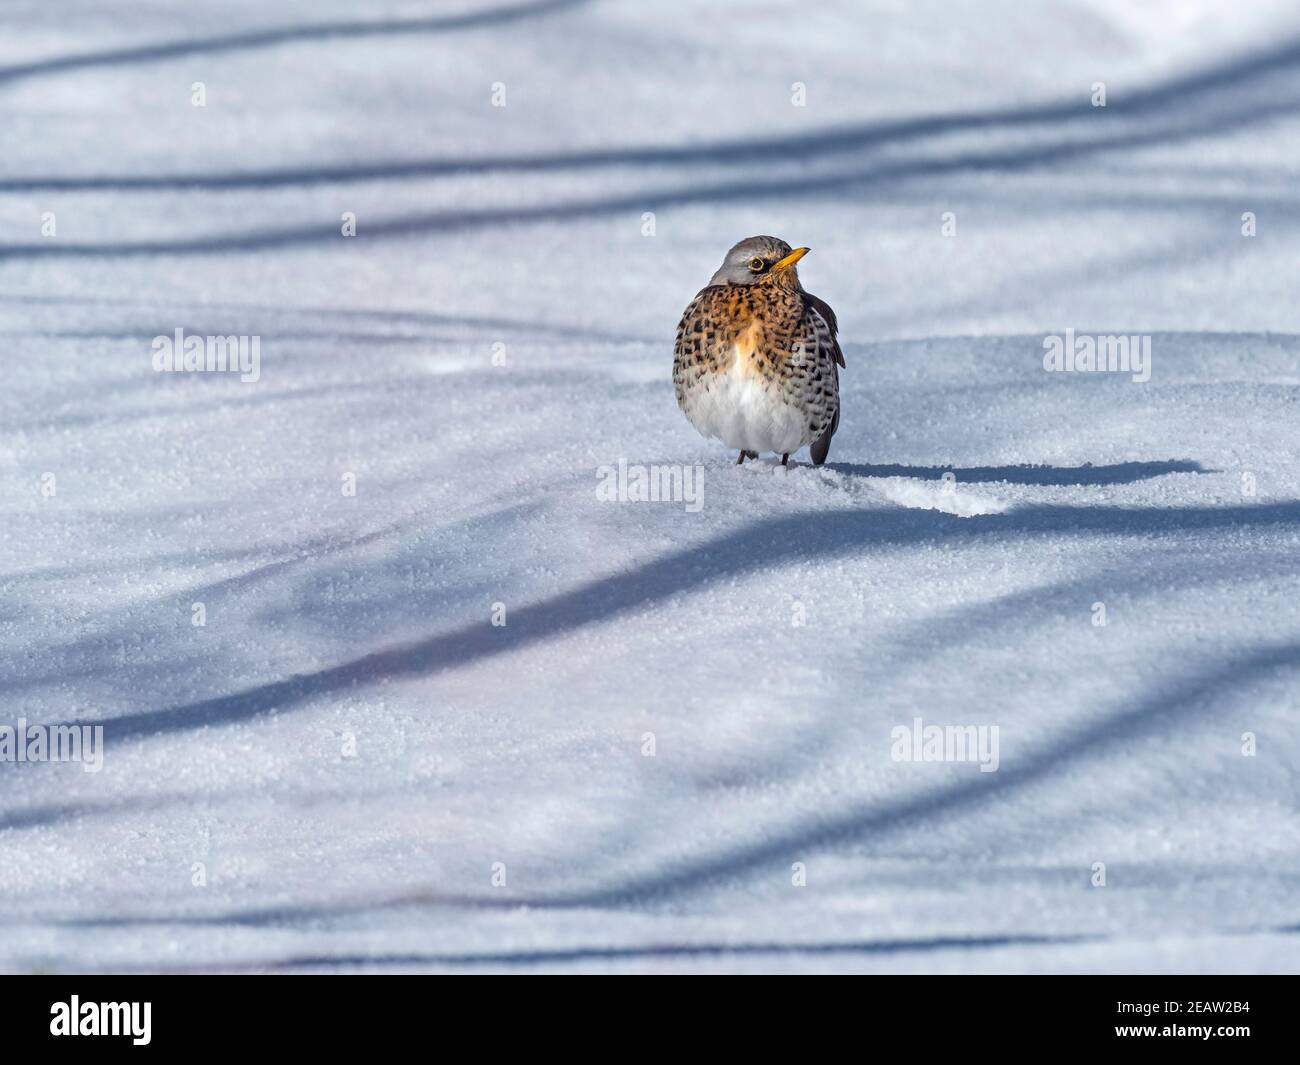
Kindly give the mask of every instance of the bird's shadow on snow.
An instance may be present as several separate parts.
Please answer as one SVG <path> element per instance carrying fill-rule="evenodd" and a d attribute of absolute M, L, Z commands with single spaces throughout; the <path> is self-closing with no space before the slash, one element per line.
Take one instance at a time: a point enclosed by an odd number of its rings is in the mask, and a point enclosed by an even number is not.
<path fill-rule="evenodd" d="M 1040 486 L 1077 486 L 1126 484 L 1175 473 L 1215 473 L 1197 462 L 1188 460 L 1163 461 L 1136 461 L 1097 466 L 1090 463 L 1075 467 L 1029 464 L 987 467 L 917 466 L 894 464 L 879 464 L 827 463 L 825 468 L 850 476 L 863 477 L 898 477 L 940 481 L 947 474 L 952 474 L 958 483 L 986 483 L 990 482 Z"/>

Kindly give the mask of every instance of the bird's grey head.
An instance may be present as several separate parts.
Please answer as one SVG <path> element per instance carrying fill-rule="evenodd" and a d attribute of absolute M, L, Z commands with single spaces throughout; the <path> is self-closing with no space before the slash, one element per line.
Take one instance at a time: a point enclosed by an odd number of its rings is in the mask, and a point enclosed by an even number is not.
<path fill-rule="evenodd" d="M 775 282 L 800 287 L 794 264 L 808 252 L 808 248 L 793 249 L 785 242 L 772 236 L 753 236 L 740 241 L 729 250 L 722 265 L 711 278 L 710 285 L 732 284 L 745 285 Z"/>

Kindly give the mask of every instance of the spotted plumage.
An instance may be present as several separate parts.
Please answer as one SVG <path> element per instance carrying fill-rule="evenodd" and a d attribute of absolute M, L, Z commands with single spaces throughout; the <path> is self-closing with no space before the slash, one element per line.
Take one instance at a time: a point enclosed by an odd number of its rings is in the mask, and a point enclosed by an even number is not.
<path fill-rule="evenodd" d="M 673 376 L 678 405 L 698 431 L 740 451 L 738 462 L 766 451 L 782 455 L 782 461 L 807 444 L 814 464 L 822 465 L 839 422 L 838 368 L 844 365 L 834 312 L 825 302 L 803 291 L 794 265 L 809 249 L 794 249 L 774 237 L 750 237 L 733 247 L 708 285 L 700 291 L 684 312 L 677 331 Z"/>

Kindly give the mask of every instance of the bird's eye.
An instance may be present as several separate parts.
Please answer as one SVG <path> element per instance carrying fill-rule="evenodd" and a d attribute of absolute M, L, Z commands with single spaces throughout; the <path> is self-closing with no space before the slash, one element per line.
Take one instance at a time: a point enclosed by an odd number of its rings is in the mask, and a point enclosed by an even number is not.
<path fill-rule="evenodd" d="M 759 272 L 763 270 L 765 263 L 763 259 L 759 257 L 755 257 L 749 261 L 749 268 L 754 272 Z"/>

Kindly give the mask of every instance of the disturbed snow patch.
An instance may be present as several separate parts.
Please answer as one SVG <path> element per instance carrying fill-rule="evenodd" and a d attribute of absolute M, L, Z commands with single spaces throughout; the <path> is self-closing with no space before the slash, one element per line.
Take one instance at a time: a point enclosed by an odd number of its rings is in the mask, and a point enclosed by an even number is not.
<path fill-rule="evenodd" d="M 886 478 L 870 478 L 868 482 L 871 488 L 891 502 L 909 508 L 930 509 L 964 517 L 1003 513 L 1008 506 L 1001 501 L 975 495 L 955 488 L 948 482 L 931 482 L 912 479 Z"/>
<path fill-rule="evenodd" d="M 976 495 L 957 488 L 955 480 L 945 479 L 936 481 L 915 478 L 847 476 L 839 470 L 823 468 L 816 471 L 824 483 L 838 487 L 855 496 L 865 491 L 883 498 L 887 502 L 908 508 L 935 510 L 961 517 L 999 514 L 1009 510 L 1009 504 L 997 499 Z M 783 472 L 782 467 L 776 466 L 777 473 Z"/>

